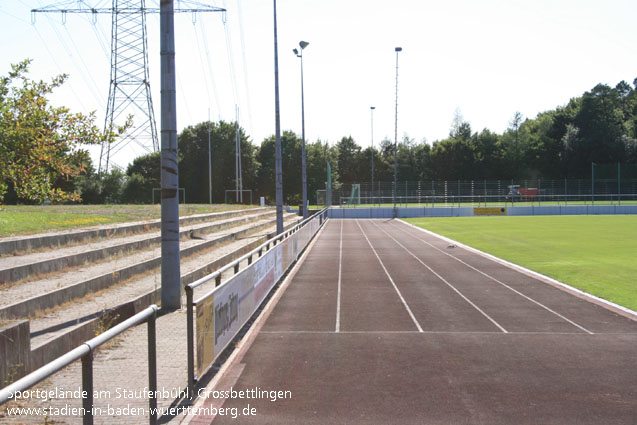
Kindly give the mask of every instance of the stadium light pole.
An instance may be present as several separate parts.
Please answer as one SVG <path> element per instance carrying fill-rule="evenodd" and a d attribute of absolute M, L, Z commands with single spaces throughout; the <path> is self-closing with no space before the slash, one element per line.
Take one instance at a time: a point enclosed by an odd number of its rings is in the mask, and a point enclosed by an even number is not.
<path fill-rule="evenodd" d="M 307 188 L 306 165 L 305 131 L 304 116 L 304 97 L 303 74 L 303 51 L 310 43 L 305 41 L 299 41 L 300 51 L 295 48 L 293 51 L 296 56 L 300 58 L 301 66 L 301 84 L 302 106 L 302 181 L 303 217 L 305 220 L 308 216 L 307 207 Z"/>
<path fill-rule="evenodd" d="M 397 128 L 398 106 L 398 54 L 402 51 L 401 47 L 395 47 L 396 57 L 396 79 L 395 102 L 395 135 L 394 158 L 394 177 L 393 200 L 393 215 L 395 219 L 397 216 L 396 200 L 397 184 Z"/>
<path fill-rule="evenodd" d="M 376 107 L 372 106 L 370 107 L 371 115 L 371 182 L 372 200 L 372 204 L 374 204 L 374 154 L 373 133 L 373 113 Z"/>
<path fill-rule="evenodd" d="M 210 108 L 208 108 L 208 157 L 209 191 L 209 204 L 212 204 L 212 176 L 211 155 L 211 130 L 210 125 L 211 127 L 210 114 Z"/>
<path fill-rule="evenodd" d="M 274 56 L 275 78 L 275 178 L 276 200 L 276 221 L 277 235 L 283 233 L 283 209 L 282 176 L 282 162 L 281 141 L 280 118 L 279 93 L 279 80 L 278 57 L 277 21 L 276 0 L 273 0 L 274 20 Z"/>
<path fill-rule="evenodd" d="M 162 1 L 160 15 L 160 52 L 161 74 L 161 258 L 161 291 L 162 309 L 173 310 L 181 308 L 181 293 L 182 289 L 180 267 L 179 209 L 178 190 L 178 159 L 176 105 L 174 21 L 174 13 L 173 2 Z"/>

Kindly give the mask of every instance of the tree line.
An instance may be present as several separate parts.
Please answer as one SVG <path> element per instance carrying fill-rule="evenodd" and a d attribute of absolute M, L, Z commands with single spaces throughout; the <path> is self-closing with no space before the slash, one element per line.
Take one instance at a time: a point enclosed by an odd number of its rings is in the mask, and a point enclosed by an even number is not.
<path fill-rule="evenodd" d="M 398 177 L 400 181 L 509 179 L 537 179 L 590 178 L 591 163 L 637 163 L 637 78 L 632 86 L 623 80 L 614 87 L 600 84 L 564 105 L 539 114 L 534 118 L 525 118 L 516 111 L 502 135 L 487 129 L 475 132 L 458 110 L 453 118 L 448 138 L 431 143 L 404 135 L 397 148 Z M 91 116 L 72 115 L 65 109 L 47 108 L 47 94 L 64 80 L 59 77 L 50 85 L 28 81 L 25 75 L 29 63 L 25 63 L 0 81 L 0 201 L 5 203 L 55 201 L 94 203 L 151 203 L 152 189 L 160 187 L 160 166 L 159 153 L 138 157 L 124 170 L 114 169 L 104 175 L 98 175 L 88 155 L 79 145 L 86 142 L 101 143 L 105 137 L 114 138 L 128 127 L 111 130 L 107 136 L 98 136 Z M 208 136 L 210 132 L 212 171 L 212 196 L 214 204 L 224 202 L 226 189 L 235 189 L 235 122 L 201 122 L 186 128 L 178 135 L 179 163 L 179 186 L 185 189 L 186 203 L 207 203 L 209 198 L 208 177 Z M 319 140 L 306 143 L 308 196 L 314 202 L 317 190 L 325 189 L 328 162 L 331 166 L 333 187 L 337 189 L 340 184 L 369 182 L 371 178 L 371 161 L 374 156 L 374 181 L 393 181 L 394 141 L 384 139 L 377 148 L 363 148 L 349 135 L 332 144 Z M 275 197 L 275 138 L 271 135 L 258 145 L 240 128 L 243 189 L 252 189 L 254 196 L 264 196 L 271 204 Z M 301 137 L 293 132 L 285 131 L 281 136 L 284 201 L 289 204 L 298 204 L 301 198 Z M 49 139 L 46 150 L 38 158 L 38 167 L 19 157 L 42 141 L 42 131 L 28 126 L 45 128 Z M 35 123 L 24 111 L 34 112 L 48 109 L 52 116 Z M 22 78 L 23 87 L 10 89 L 11 79 Z M 59 142 L 69 134 L 73 143 L 64 145 Z M 34 185 L 39 177 L 45 176 L 44 184 Z M 36 191 L 29 192 L 28 187 L 37 187 Z M 52 157 L 56 162 L 46 163 Z"/>

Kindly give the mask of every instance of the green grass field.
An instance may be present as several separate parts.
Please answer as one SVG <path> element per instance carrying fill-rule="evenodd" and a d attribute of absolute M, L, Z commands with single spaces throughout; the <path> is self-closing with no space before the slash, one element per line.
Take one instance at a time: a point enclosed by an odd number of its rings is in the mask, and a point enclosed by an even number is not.
<path fill-rule="evenodd" d="M 411 223 L 558 280 L 597 296 L 637 311 L 637 262 L 635 258 L 637 243 L 637 216 L 536 216 L 514 217 L 498 217 L 417 218 L 404 220 Z"/>
<path fill-rule="evenodd" d="M 0 212 L 0 237 L 31 234 L 73 228 L 78 228 L 98 225 L 160 218 L 161 214 L 160 205 L 58 205 L 36 206 L 5 206 Z M 180 206 L 180 216 L 224 211 L 251 207 L 242 205 L 209 205 L 186 204 Z"/>

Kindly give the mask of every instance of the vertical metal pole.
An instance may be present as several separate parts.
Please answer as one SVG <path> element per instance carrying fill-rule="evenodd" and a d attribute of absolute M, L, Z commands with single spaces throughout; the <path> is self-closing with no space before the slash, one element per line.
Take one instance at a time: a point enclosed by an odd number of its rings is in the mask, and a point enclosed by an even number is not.
<path fill-rule="evenodd" d="M 460 208 L 460 180 L 458 180 L 458 208 Z"/>
<path fill-rule="evenodd" d="M 239 167 L 238 136 L 237 138 L 238 130 L 238 107 L 239 106 L 235 105 L 235 119 L 236 117 L 235 126 L 235 203 L 239 203 Z"/>
<path fill-rule="evenodd" d="M 373 138 L 373 128 L 374 130 L 373 121 L 373 114 L 375 107 L 371 105 L 370 109 L 371 113 L 371 178 L 372 200 L 372 205 L 373 205 L 375 201 L 374 196 L 374 155 L 375 157 Z"/>
<path fill-rule="evenodd" d="M 595 163 L 591 161 L 591 204 L 595 206 Z"/>
<path fill-rule="evenodd" d="M 304 219 L 308 218 L 307 203 L 307 186 L 306 163 L 306 155 L 305 134 L 304 111 L 304 100 L 303 65 L 303 52 L 304 48 L 301 46 L 300 52 L 301 66 L 301 81 L 302 103 L 302 186 L 303 218 Z"/>
<path fill-rule="evenodd" d="M 174 31 L 174 13 L 172 0 L 161 0 L 160 20 L 161 84 L 161 230 L 162 246 L 161 250 L 162 260 L 162 308 L 169 309 L 179 309 L 181 305 L 180 261 L 179 240 L 179 218 L 177 134 L 176 111 L 175 62 Z"/>
<path fill-rule="evenodd" d="M 621 165 L 618 161 L 617 167 L 618 173 L 618 204 L 621 205 L 621 173 L 620 169 Z"/>
<path fill-rule="evenodd" d="M 396 56 L 396 78 L 395 101 L 395 135 L 394 158 L 394 173 L 393 210 L 393 217 L 396 218 L 397 216 L 396 202 L 397 182 L 397 156 L 398 152 L 397 147 L 397 127 L 398 105 L 398 53 L 403 50 L 400 46 L 395 48 Z"/>
<path fill-rule="evenodd" d="M 93 401 L 94 403 L 93 394 L 94 394 L 93 387 L 93 351 L 91 348 L 88 353 L 81 358 L 82 378 L 82 390 L 86 395 L 82 402 L 84 411 L 83 420 L 83 425 L 93 425 Z"/>
<path fill-rule="evenodd" d="M 208 108 L 208 160 L 209 182 L 209 204 L 212 204 L 212 177 L 211 156 L 211 133 L 210 124 L 211 126 L 210 117 L 210 108 Z"/>
<path fill-rule="evenodd" d="M 276 220 L 277 234 L 283 233 L 283 202 L 282 169 L 281 137 L 280 122 L 279 87 L 278 52 L 277 25 L 277 21 L 276 0 L 273 0 L 274 20 L 274 55 L 275 77 L 275 171 L 276 175 L 275 179 L 276 199 Z"/>
<path fill-rule="evenodd" d="M 147 322 L 148 330 L 148 363 L 149 385 L 150 393 L 154 395 L 149 398 L 149 403 L 150 425 L 157 425 L 157 396 L 153 396 L 157 394 L 157 365 L 156 332 L 156 318 L 157 312 L 155 311 L 149 318 Z"/>
<path fill-rule="evenodd" d="M 188 398 L 192 398 L 194 393 L 195 378 L 194 371 L 194 321 L 193 290 L 190 286 L 186 286 L 185 291 L 186 291 L 187 307 L 187 365 L 188 385 L 187 389 L 188 393 Z"/>

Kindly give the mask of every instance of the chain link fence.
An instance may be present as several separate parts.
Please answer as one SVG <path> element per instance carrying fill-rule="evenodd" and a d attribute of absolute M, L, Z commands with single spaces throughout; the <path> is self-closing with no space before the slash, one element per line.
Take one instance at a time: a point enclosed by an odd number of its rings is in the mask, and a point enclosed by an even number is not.
<path fill-rule="evenodd" d="M 517 203 L 533 204 L 548 203 L 560 204 L 577 203 L 581 204 L 598 203 L 618 204 L 625 203 L 637 203 L 637 177 L 607 178 L 596 177 L 595 179 L 531 180 L 477 180 L 437 181 L 399 181 L 396 189 L 393 182 L 374 182 L 374 186 L 365 182 L 345 184 L 332 190 L 332 204 L 353 207 L 360 205 L 393 205 L 394 201 L 399 206 L 416 205 L 448 206 L 457 205 L 513 205 Z M 326 201 L 323 192 L 317 201 Z"/>

